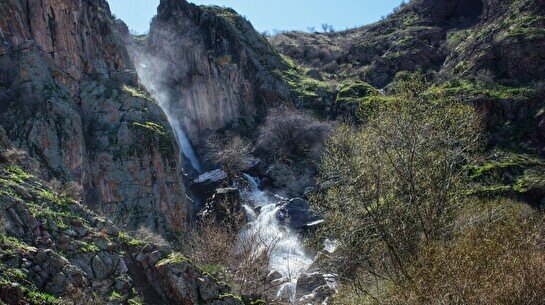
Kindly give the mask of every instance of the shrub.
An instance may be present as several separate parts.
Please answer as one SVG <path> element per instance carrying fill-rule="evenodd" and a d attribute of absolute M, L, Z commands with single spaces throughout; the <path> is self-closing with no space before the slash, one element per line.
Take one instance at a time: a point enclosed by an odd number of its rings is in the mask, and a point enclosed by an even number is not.
<path fill-rule="evenodd" d="M 81 185 L 76 182 L 72 181 L 66 182 L 64 183 L 56 179 L 52 179 L 52 180 L 48 182 L 48 186 L 56 193 L 61 197 L 77 201 L 82 200 L 83 188 Z"/>
<path fill-rule="evenodd" d="M 141 241 L 145 243 L 156 245 L 160 247 L 170 246 L 169 245 L 169 243 L 160 235 L 149 228 L 145 227 L 142 226 L 133 233 L 133 236 L 136 240 Z"/>
<path fill-rule="evenodd" d="M 353 281 L 367 287 L 366 291 L 356 284 L 345 284 L 334 303 L 343 305 L 360 304 L 516 304 L 541 304 L 545 298 L 545 251 L 543 251 L 543 218 L 529 207 L 518 203 L 507 201 L 479 202 L 460 219 L 455 236 L 449 241 L 434 241 L 427 244 L 420 250 L 419 259 L 411 264 L 409 271 L 411 278 L 404 286 L 392 285 L 387 281 L 372 279 L 363 273 L 359 274 L 359 281 Z M 373 297 L 368 296 L 372 290 Z"/>
<path fill-rule="evenodd" d="M 258 237 L 257 233 L 243 239 L 238 237 L 237 234 L 224 225 L 212 223 L 205 223 L 199 228 L 194 228 L 189 233 L 186 241 L 182 243 L 187 247 L 183 250 L 197 265 L 201 266 L 204 271 L 212 272 L 215 277 L 228 283 L 232 288 L 234 293 L 245 295 L 261 295 L 273 298 L 275 297 L 277 287 L 267 281 L 268 269 L 268 254 L 269 249 L 263 249 Z"/>
<path fill-rule="evenodd" d="M 275 159 L 281 159 L 291 157 L 311 157 L 317 159 L 320 154 L 322 148 L 323 142 L 331 132 L 331 125 L 320 121 L 312 116 L 308 114 L 282 106 L 278 108 L 271 110 L 265 122 L 259 131 L 258 146 L 261 150 L 265 151 L 268 157 Z"/>
<path fill-rule="evenodd" d="M 340 239 L 339 255 L 344 258 L 343 275 L 350 277 L 353 270 L 361 269 L 380 278 L 385 278 L 400 285 L 410 279 L 408 265 L 418 258 L 420 246 L 435 240 L 445 240 L 450 236 L 452 223 L 460 207 L 463 184 L 463 162 L 477 146 L 479 120 L 474 110 L 468 105 L 444 98 L 438 93 L 430 92 L 420 76 L 412 76 L 397 83 L 388 99 L 381 97 L 376 109 L 367 114 L 365 126 L 358 130 L 345 126 L 338 128 L 326 146 L 321 168 L 321 181 L 332 186 L 314 200 L 327 220 L 323 231 Z"/>
<path fill-rule="evenodd" d="M 240 173 L 247 166 L 247 162 L 250 156 L 250 151 L 251 145 L 239 136 L 226 135 L 224 136 L 214 135 L 206 141 L 207 152 L 206 153 L 209 160 L 214 163 L 220 164 L 230 180 L 232 179 Z"/>

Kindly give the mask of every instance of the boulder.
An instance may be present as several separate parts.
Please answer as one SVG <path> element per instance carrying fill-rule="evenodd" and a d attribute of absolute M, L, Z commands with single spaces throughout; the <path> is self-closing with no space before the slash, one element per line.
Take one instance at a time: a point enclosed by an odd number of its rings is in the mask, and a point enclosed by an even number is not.
<path fill-rule="evenodd" d="M 306 230 L 311 228 L 317 225 L 323 221 L 318 215 L 310 210 L 310 204 L 305 200 L 300 198 L 296 198 L 288 201 L 282 204 L 276 216 L 279 221 L 284 224 L 295 230 Z"/>
<path fill-rule="evenodd" d="M 200 175 L 195 179 L 191 183 L 191 189 L 199 196 L 203 198 L 208 198 L 213 194 L 215 190 L 222 187 L 226 184 L 227 180 L 227 174 L 221 169 L 211 171 L 207 172 Z"/>
<path fill-rule="evenodd" d="M 305 305 L 310 304 L 322 304 L 336 292 L 335 285 L 336 285 L 334 277 L 332 275 L 328 275 L 318 272 L 312 273 L 304 273 L 298 278 L 296 286 L 296 296 L 297 304 Z"/>
<path fill-rule="evenodd" d="M 227 225 L 236 230 L 236 229 L 240 227 L 246 218 L 245 210 L 242 206 L 240 191 L 236 188 L 219 188 L 207 202 L 204 210 L 200 214 L 202 219 L 204 219 Z"/>

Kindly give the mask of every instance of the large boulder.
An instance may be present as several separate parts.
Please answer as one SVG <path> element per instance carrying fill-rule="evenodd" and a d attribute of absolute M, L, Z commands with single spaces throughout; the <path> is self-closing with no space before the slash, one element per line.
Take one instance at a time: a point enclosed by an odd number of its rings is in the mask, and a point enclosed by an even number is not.
<path fill-rule="evenodd" d="M 296 286 L 296 303 L 300 305 L 317 304 L 327 304 L 331 296 L 336 293 L 336 281 L 334 276 L 324 274 L 317 272 L 312 273 L 304 273 L 298 278 Z"/>
<path fill-rule="evenodd" d="M 216 189 L 221 188 L 225 186 L 227 182 L 227 174 L 222 169 L 212 170 L 213 171 L 206 172 L 200 175 L 191 182 L 190 186 L 194 193 L 196 193 L 199 197 L 204 198 L 208 198 L 213 195 Z"/>
<path fill-rule="evenodd" d="M 281 204 L 281 206 L 276 216 L 278 220 L 282 223 L 295 230 L 301 230 L 309 228 L 315 226 L 319 224 L 324 221 L 317 214 L 311 211 L 309 202 L 303 199 L 299 198 L 295 198 Z"/>
<path fill-rule="evenodd" d="M 242 206 L 241 194 L 238 188 L 219 188 L 207 202 L 204 210 L 200 213 L 201 217 L 204 221 L 210 221 L 227 226 L 235 231 L 240 228 L 246 218 L 246 215 Z"/>

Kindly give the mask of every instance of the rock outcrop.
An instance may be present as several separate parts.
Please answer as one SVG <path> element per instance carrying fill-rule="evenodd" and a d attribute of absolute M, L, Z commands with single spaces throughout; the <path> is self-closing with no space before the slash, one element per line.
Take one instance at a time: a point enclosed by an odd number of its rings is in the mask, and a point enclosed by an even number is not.
<path fill-rule="evenodd" d="M 160 231 L 181 231 L 185 225 L 184 191 L 180 176 L 179 148 L 165 115 L 144 90 L 140 88 L 135 70 L 122 40 L 118 34 L 106 0 L 91 1 L 87 0 L 37 1 L 8 0 L 0 5 L 0 124 L 4 125 L 8 136 L 16 146 L 25 150 L 41 164 L 46 178 L 54 178 L 64 181 L 75 181 L 84 186 L 86 201 L 99 209 L 127 216 L 126 221 L 133 225 L 146 224 Z"/>

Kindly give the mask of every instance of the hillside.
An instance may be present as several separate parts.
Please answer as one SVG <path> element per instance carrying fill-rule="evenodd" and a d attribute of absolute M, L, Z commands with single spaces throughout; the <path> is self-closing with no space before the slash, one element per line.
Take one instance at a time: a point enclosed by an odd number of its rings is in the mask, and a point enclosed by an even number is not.
<path fill-rule="evenodd" d="M 315 305 L 396 304 L 541 304 L 545 287 L 542 218 L 545 187 L 545 2 L 537 0 L 412 0 L 378 22 L 350 30 L 327 33 L 285 32 L 268 38 L 257 32 L 248 20 L 230 8 L 197 5 L 185 0 L 161 0 L 147 35 L 132 35 L 127 25 L 112 15 L 107 0 L 5 0 L 0 5 L 0 304 L 247 305 L 278 304 Z"/>
<path fill-rule="evenodd" d="M 540 63 L 543 59 L 543 22 L 544 6 L 540 1 L 480 1 L 442 0 L 440 1 L 412 1 L 381 21 L 371 25 L 346 31 L 324 34 L 314 33 L 289 32 L 271 37 L 270 42 L 282 53 L 294 59 L 300 64 L 324 73 L 335 79 L 341 80 L 349 78 L 361 79 L 377 87 L 382 88 L 392 81 L 396 74 L 401 71 L 417 71 L 439 73 L 446 79 L 469 77 L 475 77 L 484 71 L 490 72 L 495 81 L 511 83 L 526 83 L 542 79 L 543 73 Z"/>

